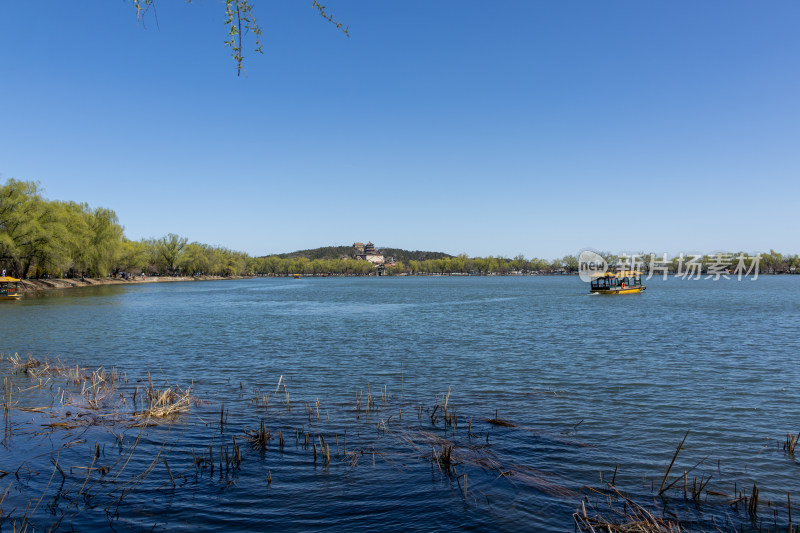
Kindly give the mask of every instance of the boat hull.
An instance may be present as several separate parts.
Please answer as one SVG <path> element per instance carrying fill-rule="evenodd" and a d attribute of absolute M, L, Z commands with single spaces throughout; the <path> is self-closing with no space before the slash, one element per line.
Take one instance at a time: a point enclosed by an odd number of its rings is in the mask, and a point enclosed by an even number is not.
<path fill-rule="evenodd" d="M 639 286 L 635 287 L 625 287 L 627 288 L 616 287 L 604 289 L 592 289 L 591 292 L 593 294 L 616 295 L 625 294 L 630 294 L 639 293 L 646 290 L 646 286 Z"/>

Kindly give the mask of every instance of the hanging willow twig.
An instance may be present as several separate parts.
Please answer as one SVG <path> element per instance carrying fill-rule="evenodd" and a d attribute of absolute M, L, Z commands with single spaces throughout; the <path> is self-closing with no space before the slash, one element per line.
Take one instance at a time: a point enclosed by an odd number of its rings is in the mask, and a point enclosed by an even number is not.
<path fill-rule="evenodd" d="M 225 25 L 228 30 L 228 38 L 224 41 L 225 45 L 231 48 L 232 55 L 237 65 L 237 75 L 241 75 L 244 61 L 243 44 L 245 37 L 250 33 L 254 34 L 255 44 L 253 51 L 263 54 L 261 39 L 262 30 L 253 13 L 253 6 L 250 0 L 225 0 Z M 313 0 L 312 7 L 324 18 L 333 24 L 346 35 L 350 37 L 349 30 L 328 11 L 326 6 L 320 4 L 317 0 Z M 152 10 L 157 24 L 157 16 L 155 12 L 155 0 L 132 0 L 137 12 L 137 19 L 142 22 L 146 14 Z"/>
<path fill-rule="evenodd" d="M 327 7 L 320 4 L 317 0 L 313 0 L 312 7 L 316 9 L 322 17 L 326 19 L 336 26 L 336 28 L 342 31 L 349 38 L 350 36 L 348 28 L 344 27 L 342 22 L 335 20 L 331 14 L 327 11 Z"/>
<path fill-rule="evenodd" d="M 237 64 L 237 75 L 241 75 L 244 56 L 242 50 L 243 44 L 243 37 L 250 32 L 254 33 L 256 44 L 254 51 L 263 54 L 261 40 L 262 30 L 255 18 L 252 12 L 252 6 L 248 0 L 226 0 L 226 19 L 225 23 L 229 30 L 228 34 L 229 39 L 225 41 L 225 45 L 230 47 L 232 51 L 232 55 Z"/>

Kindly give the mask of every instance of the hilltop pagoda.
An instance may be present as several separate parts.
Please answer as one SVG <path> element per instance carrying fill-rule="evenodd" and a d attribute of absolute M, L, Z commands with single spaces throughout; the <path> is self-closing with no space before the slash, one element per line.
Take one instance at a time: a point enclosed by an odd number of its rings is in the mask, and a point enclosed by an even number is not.
<path fill-rule="evenodd" d="M 359 242 L 354 243 L 355 255 L 357 259 L 368 261 L 376 265 L 383 265 L 385 262 L 385 257 L 376 251 L 373 243 L 369 242 L 365 245 Z"/>

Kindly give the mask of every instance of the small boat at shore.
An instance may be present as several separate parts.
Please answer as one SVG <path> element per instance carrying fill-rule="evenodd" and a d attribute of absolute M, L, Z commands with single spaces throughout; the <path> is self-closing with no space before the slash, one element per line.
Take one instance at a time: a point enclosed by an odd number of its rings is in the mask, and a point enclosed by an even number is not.
<path fill-rule="evenodd" d="M 622 271 L 597 273 L 592 276 L 590 293 L 595 294 L 605 294 L 610 295 L 639 293 L 647 289 L 642 283 L 640 271 L 626 270 Z"/>
<path fill-rule="evenodd" d="M 19 289 L 18 285 L 20 281 L 19 279 L 7 276 L 0 277 L 0 300 L 18 300 L 20 297 Z"/>

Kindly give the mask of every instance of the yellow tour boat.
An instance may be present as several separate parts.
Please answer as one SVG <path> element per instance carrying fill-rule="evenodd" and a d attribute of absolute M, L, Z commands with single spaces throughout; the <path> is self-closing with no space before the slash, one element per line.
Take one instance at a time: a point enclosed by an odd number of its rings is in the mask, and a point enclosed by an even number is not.
<path fill-rule="evenodd" d="M 0 279 L 0 300 L 18 300 L 20 296 L 18 289 L 19 279 L 7 276 L 2 276 Z"/>
<path fill-rule="evenodd" d="M 592 276 L 591 285 L 591 293 L 615 295 L 620 294 L 626 294 L 639 293 L 647 289 L 642 283 L 640 271 L 626 270 L 622 271 L 598 273 Z"/>

